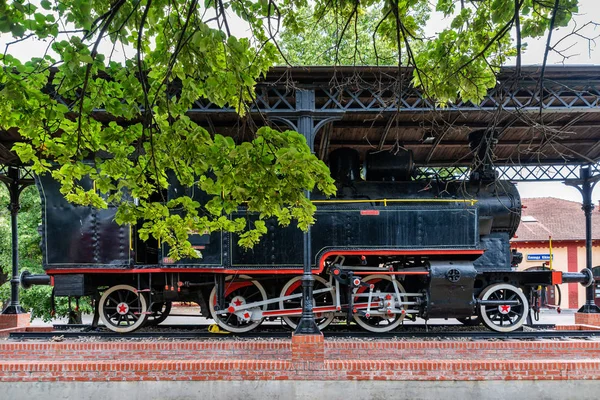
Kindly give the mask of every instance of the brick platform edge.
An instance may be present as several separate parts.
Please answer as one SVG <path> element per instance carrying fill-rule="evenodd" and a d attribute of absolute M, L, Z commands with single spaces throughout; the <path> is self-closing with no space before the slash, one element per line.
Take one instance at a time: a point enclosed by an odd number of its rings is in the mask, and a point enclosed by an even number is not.
<path fill-rule="evenodd" d="M 600 328 L 600 314 L 592 313 L 575 313 L 575 324 L 590 325 L 592 325 Z"/>
<path fill-rule="evenodd" d="M 575 380 L 600 379 L 600 342 L 575 341 L 571 342 L 406 342 L 384 341 L 325 341 L 321 335 L 308 336 L 295 336 L 290 340 L 255 341 L 127 342 L 62 342 L 58 343 L 38 342 L 0 342 L 0 382 L 41 381 L 135 381 L 279 380 L 408 380 L 431 381 L 538 380 Z"/>
<path fill-rule="evenodd" d="M 28 313 L 24 314 L 0 314 L 0 330 L 9 329 L 9 328 L 26 327 L 30 325 L 31 315 Z"/>
<path fill-rule="evenodd" d="M 600 330 L 600 326 L 590 325 L 579 324 L 575 325 L 556 325 L 555 329 L 558 331 L 596 331 Z"/>
<path fill-rule="evenodd" d="M 41 326 L 37 327 L 27 326 L 25 327 L 19 327 L 4 329 L 0 329 L 0 338 L 5 338 L 10 336 L 10 333 L 15 332 L 51 332 L 54 330 L 52 326 L 47 327 Z"/>

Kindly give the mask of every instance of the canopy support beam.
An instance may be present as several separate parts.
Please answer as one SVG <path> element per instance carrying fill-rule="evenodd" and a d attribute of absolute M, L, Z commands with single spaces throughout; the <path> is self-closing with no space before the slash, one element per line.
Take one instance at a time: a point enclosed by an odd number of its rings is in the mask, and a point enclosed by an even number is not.
<path fill-rule="evenodd" d="M 586 248 L 586 267 L 592 273 L 592 213 L 594 206 L 592 199 L 592 192 L 596 183 L 600 180 L 600 176 L 591 176 L 591 172 L 590 167 L 582 167 L 580 170 L 580 180 L 564 181 L 566 185 L 572 186 L 578 189 L 582 195 L 583 202 L 582 206 L 585 216 Z M 577 311 L 580 313 L 600 313 L 600 308 L 594 303 L 594 289 L 595 285 L 591 285 L 586 288 L 586 303 Z"/>
<path fill-rule="evenodd" d="M 5 183 L 9 191 L 10 201 L 9 208 L 11 216 L 11 238 L 12 264 L 11 291 L 11 300 L 1 314 L 23 314 L 27 312 L 21 307 L 19 299 L 19 285 L 20 281 L 19 274 L 19 260 L 18 237 L 18 225 L 17 220 L 20 207 L 19 199 L 21 191 L 27 185 L 21 185 L 20 178 L 20 170 L 16 167 L 9 167 L 7 177 Z"/>
<path fill-rule="evenodd" d="M 317 133 L 321 128 L 334 121 L 340 120 L 343 115 L 339 113 L 332 115 L 325 113 L 316 111 L 315 94 L 315 89 L 297 89 L 295 97 L 295 111 L 287 115 L 268 115 L 271 120 L 285 123 L 291 128 L 304 136 L 311 151 L 314 155 L 314 144 Z M 311 231 L 310 226 L 303 236 L 303 264 L 302 287 L 302 312 L 300 320 L 294 334 L 299 335 L 321 335 L 320 331 L 316 323 L 313 308 L 313 293 L 314 279 L 312 270 L 313 258 L 311 246 Z M 310 200 L 310 191 L 306 191 L 305 195 Z"/>

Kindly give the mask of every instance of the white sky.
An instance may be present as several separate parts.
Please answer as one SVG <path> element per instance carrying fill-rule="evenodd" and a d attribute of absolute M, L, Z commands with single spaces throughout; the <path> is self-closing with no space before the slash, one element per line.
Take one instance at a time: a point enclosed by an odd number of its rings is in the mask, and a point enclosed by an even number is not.
<path fill-rule="evenodd" d="M 583 201 L 581 195 L 577 189 L 558 182 L 542 182 L 530 183 L 520 182 L 517 187 L 523 198 L 544 197 L 554 197 L 579 202 Z M 571 47 L 564 54 L 572 56 L 563 63 L 571 65 L 592 65 L 600 65 L 600 48 L 594 43 L 588 43 L 588 41 L 571 38 L 562 42 L 558 50 L 562 50 Z M 590 20 L 600 21 L 600 0 L 580 0 L 579 12 L 573 19 L 568 27 L 557 30 L 553 33 L 553 43 L 571 32 L 576 27 L 580 27 Z M 546 38 L 535 40 L 527 40 L 528 48 L 522 57 L 522 65 L 528 65 L 542 64 L 546 42 Z M 552 52 L 548 58 L 548 65 L 562 63 L 563 59 L 560 55 Z M 586 37 L 594 37 L 600 34 L 600 27 L 596 28 L 589 26 L 584 30 Z M 600 199 L 600 189 L 596 188 L 591 195 L 597 206 Z M 600 38 L 596 41 L 600 46 Z"/>
<path fill-rule="evenodd" d="M 517 187 L 520 195 L 524 198 L 552 197 L 579 202 L 580 204 L 582 201 L 582 197 L 577 189 L 563 184 L 559 182 L 518 182 Z M 600 189 L 595 188 L 592 194 L 592 198 L 597 208 L 600 200 Z"/>
<path fill-rule="evenodd" d="M 570 48 L 564 54 L 571 56 L 569 59 L 565 60 L 565 64 L 593 64 L 600 65 L 600 48 L 594 43 L 589 44 L 586 40 L 571 38 L 560 43 L 556 50 L 561 51 Z M 600 23 L 600 0 L 579 0 L 579 11 L 573 18 L 568 27 L 555 30 L 552 37 L 552 45 L 578 27 L 582 26 L 589 21 L 595 21 Z M 522 55 L 522 65 L 533 65 L 542 64 L 543 60 L 543 56 L 546 44 L 546 37 L 537 40 L 527 39 L 522 42 L 527 44 L 527 49 Z M 426 35 L 433 35 L 449 25 L 450 20 L 444 19 L 442 14 L 435 12 L 432 16 L 425 29 Z M 588 26 L 581 32 L 584 36 L 593 37 L 600 35 L 600 27 L 596 28 L 592 26 Z M 553 52 L 549 54 L 548 64 L 562 63 L 562 57 Z M 600 46 L 600 37 L 596 43 Z M 514 65 L 515 61 L 513 60 L 510 64 Z"/>
<path fill-rule="evenodd" d="M 569 65 L 580 64 L 591 64 L 600 65 L 600 51 L 595 42 L 590 43 L 585 40 L 573 38 L 560 43 L 559 51 L 566 50 L 562 53 L 570 56 L 564 63 Z M 550 196 L 575 201 L 581 201 L 581 196 L 575 188 L 568 187 L 561 183 L 554 183 L 542 182 L 540 183 L 519 183 L 518 187 L 522 197 L 545 197 Z M 557 30 L 553 34 L 553 43 L 568 34 L 574 29 L 583 25 L 590 20 L 600 21 L 600 0 L 579 0 L 579 12 L 574 18 L 569 27 Z M 47 46 L 46 42 L 34 40 L 28 40 L 11 48 L 11 53 L 20 59 L 25 60 L 42 55 Z M 546 45 L 545 38 L 535 40 L 526 40 L 528 46 L 526 52 L 522 56 L 522 65 L 534 65 L 543 63 L 544 50 Z M 449 24 L 449 20 L 443 20 L 441 13 L 434 13 L 425 30 L 428 36 L 433 35 Z M 239 36 L 248 36 L 247 26 L 239 20 L 232 18 L 230 22 L 232 33 Z M 549 65 L 563 62 L 562 56 L 552 52 L 547 60 Z M 582 34 L 589 37 L 600 35 L 600 28 L 588 27 Z M 5 34 L 0 36 L 0 49 L 4 50 L 5 44 L 13 39 Z M 123 57 L 123 49 L 116 48 L 114 58 L 121 61 Z M 593 191 L 593 200 L 597 205 L 600 198 L 600 188 Z M 111 46 L 106 42 L 99 50 L 105 54 L 111 51 Z M 31 2 L 35 4 L 39 2 L 35 0 Z"/>

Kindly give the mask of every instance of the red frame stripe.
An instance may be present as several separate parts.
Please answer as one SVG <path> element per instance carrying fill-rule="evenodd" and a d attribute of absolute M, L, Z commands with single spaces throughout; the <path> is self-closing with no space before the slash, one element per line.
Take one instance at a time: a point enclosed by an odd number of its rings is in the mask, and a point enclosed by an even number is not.
<path fill-rule="evenodd" d="M 133 274 L 156 273 L 204 273 L 237 274 L 273 274 L 277 275 L 284 274 L 294 274 L 303 273 L 302 268 L 294 269 L 258 269 L 260 270 L 206 268 L 173 268 L 168 267 L 164 268 L 133 269 L 85 268 L 63 269 L 50 269 L 45 272 L 49 275 L 64 274 L 87 273 L 93 274 L 96 273 L 101 274 L 118 273 Z"/>
<path fill-rule="evenodd" d="M 302 315 L 302 308 L 293 308 L 295 309 L 279 310 L 263 311 L 262 314 L 264 316 L 279 316 L 298 315 Z M 332 312 L 336 311 L 336 306 L 322 306 L 320 307 L 314 307 L 313 310 L 314 313 Z"/>
<path fill-rule="evenodd" d="M 278 316 L 299 315 L 303 312 L 301 308 L 295 308 L 293 309 L 283 310 L 279 310 L 263 311 L 262 314 L 264 316 Z M 332 312 L 337 311 L 336 306 L 321 306 L 319 307 L 314 307 L 313 310 L 314 313 Z M 353 309 L 365 309 L 369 307 L 369 302 L 359 303 L 354 304 Z M 371 302 L 371 307 L 379 307 L 379 302 Z"/>
<path fill-rule="evenodd" d="M 396 271 L 392 272 L 385 271 L 387 272 L 365 271 L 361 271 L 359 272 L 353 272 L 353 275 L 429 275 L 429 271 L 412 271 L 400 272 L 402 271 L 394 272 Z"/>
<path fill-rule="evenodd" d="M 324 268 L 325 261 L 328 257 L 337 256 L 355 255 L 359 256 L 364 255 L 387 256 L 400 255 L 482 255 L 485 250 L 467 249 L 437 250 L 428 250 L 423 250 L 346 250 L 342 251 L 340 250 L 328 251 L 323 254 L 320 259 L 320 263 L 319 274 Z"/>
<path fill-rule="evenodd" d="M 46 274 L 50 275 L 84 273 L 97 274 L 106 274 L 110 273 L 121 274 L 168 273 L 209 273 L 232 274 L 244 274 L 261 275 L 268 274 L 272 275 L 303 274 L 303 268 L 269 269 L 231 269 L 209 268 L 189 268 L 163 267 L 165 268 L 131 269 L 97 268 L 50 269 L 46 270 Z M 433 255 L 482 255 L 485 250 L 465 249 L 439 250 L 424 249 L 419 250 L 334 250 L 323 253 L 319 260 L 319 268 L 312 271 L 315 275 L 324 271 L 325 261 L 328 257 L 339 255 L 355 255 L 359 256 L 364 255 L 386 256 L 403 255 L 420 255 L 424 256 Z"/>

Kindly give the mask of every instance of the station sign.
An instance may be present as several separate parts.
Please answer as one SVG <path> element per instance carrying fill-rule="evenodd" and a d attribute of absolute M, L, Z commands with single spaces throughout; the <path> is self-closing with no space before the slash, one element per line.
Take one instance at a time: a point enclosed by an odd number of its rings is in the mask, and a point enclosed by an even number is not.
<path fill-rule="evenodd" d="M 527 261 L 550 261 L 550 258 L 551 260 L 550 254 L 528 254 L 527 257 Z"/>

